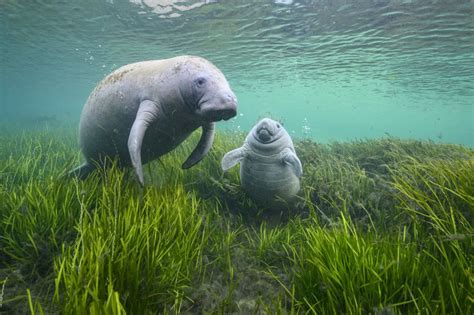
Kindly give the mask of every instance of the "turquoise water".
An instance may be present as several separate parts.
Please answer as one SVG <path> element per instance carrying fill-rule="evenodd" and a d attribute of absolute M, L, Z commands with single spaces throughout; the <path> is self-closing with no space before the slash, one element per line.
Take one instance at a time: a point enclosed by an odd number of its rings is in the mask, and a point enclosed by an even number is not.
<path fill-rule="evenodd" d="M 224 72 L 239 100 L 238 117 L 218 124 L 221 129 L 248 131 L 261 116 L 270 116 L 282 120 L 287 130 L 296 137 L 309 137 L 319 142 L 390 136 L 474 145 L 474 1 L 367 0 L 357 1 L 330 0 L 322 1 L 271 0 L 249 1 L 98 0 L 72 1 L 24 1 L 2 0 L 0 4 L 1 32 L 1 61 L 0 122 L 25 128 L 30 125 L 66 122 L 77 125 L 83 104 L 94 87 L 105 75 L 122 65 L 142 60 L 159 59 L 185 54 L 199 55 L 210 60 Z"/>

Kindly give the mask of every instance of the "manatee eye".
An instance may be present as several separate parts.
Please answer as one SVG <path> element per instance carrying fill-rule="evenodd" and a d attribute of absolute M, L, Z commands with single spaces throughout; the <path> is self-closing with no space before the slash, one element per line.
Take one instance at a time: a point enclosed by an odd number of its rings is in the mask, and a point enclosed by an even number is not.
<path fill-rule="evenodd" d="M 278 122 L 276 125 L 278 129 L 281 127 L 281 126 Z"/>
<path fill-rule="evenodd" d="M 207 80 L 205 78 L 201 77 L 199 79 L 198 77 L 195 81 L 195 83 L 197 87 L 202 87 L 206 84 Z"/>

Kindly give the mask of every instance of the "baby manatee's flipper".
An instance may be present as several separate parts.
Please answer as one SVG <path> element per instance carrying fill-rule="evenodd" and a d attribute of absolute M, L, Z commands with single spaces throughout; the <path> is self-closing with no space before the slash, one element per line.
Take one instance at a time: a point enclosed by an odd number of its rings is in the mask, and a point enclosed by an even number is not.
<path fill-rule="evenodd" d="M 90 173 L 96 169 L 97 168 L 93 165 L 87 162 L 86 162 L 81 165 L 77 167 L 71 171 L 67 174 L 67 177 L 76 177 L 80 179 L 85 179 Z"/>
<path fill-rule="evenodd" d="M 223 171 L 226 171 L 233 167 L 237 164 L 240 163 L 247 153 L 247 151 L 245 147 L 241 147 L 236 149 L 235 149 L 225 154 L 221 162 L 221 167 Z"/>
<path fill-rule="evenodd" d="M 301 163 L 299 159 L 293 151 L 289 148 L 286 148 L 280 152 L 280 156 L 279 156 L 283 163 L 284 163 L 292 167 L 297 177 L 301 177 L 301 176 L 303 172 Z"/>
<path fill-rule="evenodd" d="M 209 123 L 202 126 L 202 132 L 201 137 L 197 145 L 193 151 L 190 155 L 182 165 L 182 169 L 187 169 L 191 167 L 200 161 L 207 154 L 211 147 L 213 143 L 215 132 L 215 125 L 214 121 Z"/>
<path fill-rule="evenodd" d="M 154 102 L 149 100 L 141 101 L 139 108 L 137 112 L 136 118 L 132 126 L 129 136 L 128 143 L 128 147 L 131 160 L 134 169 L 139 182 L 141 186 L 144 186 L 144 179 L 141 155 L 141 149 L 144 136 L 147 129 L 152 123 L 156 121 L 159 116 L 160 109 L 158 104 Z"/>

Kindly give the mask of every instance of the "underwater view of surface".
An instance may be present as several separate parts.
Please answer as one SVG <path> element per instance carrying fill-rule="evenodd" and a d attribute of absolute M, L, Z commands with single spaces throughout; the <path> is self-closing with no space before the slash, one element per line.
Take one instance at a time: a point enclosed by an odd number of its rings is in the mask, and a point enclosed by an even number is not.
<path fill-rule="evenodd" d="M 474 239 L 474 0 L 98 0 L 0 0 L 0 314 L 474 314 L 474 272 L 472 263 Z M 222 71 L 226 80 L 202 59 L 184 57 L 168 63 L 143 63 L 125 68 L 99 82 L 122 66 L 141 61 L 164 59 L 183 55 L 204 57 Z M 149 100 L 129 104 L 125 101 L 149 93 L 163 93 L 159 106 Z M 88 97 L 90 108 L 79 133 L 79 119 Z M 215 137 L 209 120 L 232 117 L 218 122 Z M 138 76 L 154 68 L 164 76 Z M 103 116 L 102 103 L 114 109 Z M 186 72 L 190 81 L 173 79 Z M 187 134 L 203 124 L 202 131 Z"/>
<path fill-rule="evenodd" d="M 78 122 L 82 107 L 93 88 L 104 76 L 120 66 L 137 61 L 166 58 L 181 55 L 197 55 L 208 59 L 223 71 L 239 100 L 238 116 L 229 122 L 219 124 L 220 128 L 248 131 L 258 118 L 269 115 L 282 121 L 292 135 L 321 141 L 384 137 L 389 136 L 430 140 L 474 146 L 474 117 L 474 3 L 469 0 L 444 1 L 402 0 L 324 1 L 320 0 L 198 1 L 145 0 L 23 1 L 2 0 L 0 4 L 1 30 L 1 71 L 0 120 L 16 123 L 23 127 L 34 123 Z"/>

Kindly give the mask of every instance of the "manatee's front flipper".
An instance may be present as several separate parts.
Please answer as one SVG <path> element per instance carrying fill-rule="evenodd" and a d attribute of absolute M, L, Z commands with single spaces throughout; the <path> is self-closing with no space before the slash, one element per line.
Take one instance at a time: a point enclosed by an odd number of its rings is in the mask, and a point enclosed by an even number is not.
<path fill-rule="evenodd" d="M 191 167 L 197 163 L 207 154 L 211 147 L 214 139 L 215 129 L 215 125 L 214 121 L 209 123 L 202 126 L 202 132 L 201 137 L 197 145 L 193 151 L 183 164 L 181 169 L 187 169 Z"/>
<path fill-rule="evenodd" d="M 225 154 L 221 162 L 221 167 L 223 171 L 226 171 L 233 167 L 237 164 L 242 161 L 242 160 L 246 155 L 246 151 L 245 147 L 242 147 L 235 149 Z"/>
<path fill-rule="evenodd" d="M 283 163 L 284 163 L 292 167 L 297 177 L 301 177 L 302 173 L 303 172 L 301 163 L 299 159 L 293 151 L 289 148 L 286 148 L 280 152 L 280 156 L 279 156 Z"/>
<path fill-rule="evenodd" d="M 93 165 L 87 162 L 85 162 L 85 163 L 70 171 L 67 175 L 69 177 L 76 177 L 80 179 L 85 179 L 91 172 L 95 170 L 96 167 Z"/>
<path fill-rule="evenodd" d="M 143 187 L 144 183 L 144 180 L 142 163 L 141 156 L 141 149 L 144 136 L 146 131 L 150 124 L 157 120 L 159 116 L 159 105 L 156 103 L 149 100 L 145 100 L 140 103 L 136 118 L 132 126 L 129 137 L 128 142 L 128 147 L 131 160 L 133 166 L 139 182 Z"/>

